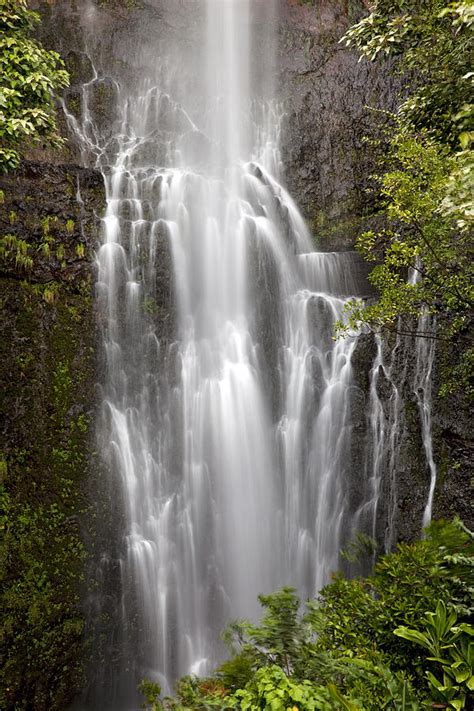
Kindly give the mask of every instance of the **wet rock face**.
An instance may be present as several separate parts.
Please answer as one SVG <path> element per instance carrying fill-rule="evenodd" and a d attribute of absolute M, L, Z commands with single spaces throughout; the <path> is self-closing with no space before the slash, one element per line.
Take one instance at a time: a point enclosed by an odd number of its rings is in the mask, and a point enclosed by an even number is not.
<path fill-rule="evenodd" d="M 23 161 L 19 169 L 8 176 L 0 176 L 0 188 L 3 192 L 3 203 L 0 215 L 0 235 L 9 235 L 11 244 L 6 244 L 1 270 L 3 275 L 44 284 L 50 282 L 67 283 L 73 287 L 78 285 L 81 278 L 91 279 L 91 255 L 98 242 L 100 217 L 103 211 L 105 196 L 102 176 L 99 172 L 75 166 L 62 166 L 39 162 Z M 17 259 L 18 244 L 24 242 L 23 250 L 28 261 L 23 264 Z"/>
<path fill-rule="evenodd" d="M 381 115 L 366 108 L 394 109 L 399 88 L 388 65 L 359 62 L 357 54 L 338 43 L 345 31 L 365 10 L 365 3 L 323 0 L 280 0 L 278 22 L 279 41 L 274 63 L 279 69 L 277 89 L 285 110 L 281 144 L 286 184 L 303 211 L 321 248 L 328 251 L 351 249 L 356 237 L 370 222 L 374 204 L 367 190 L 371 185 L 370 176 L 376 168 L 376 155 L 365 139 L 379 137 Z M 121 76 L 124 82 L 133 82 L 144 59 L 129 26 L 140 27 L 141 45 L 152 46 L 159 41 L 174 47 L 177 54 L 195 51 L 196 14 L 200 3 L 184 0 L 95 0 L 100 11 L 92 21 L 85 16 L 84 5 L 74 0 L 52 3 L 45 0 L 34 0 L 44 18 L 41 35 L 46 44 L 60 51 L 72 73 L 72 84 L 65 94 L 66 105 L 74 116 L 81 115 L 81 85 L 94 79 L 94 71 L 87 53 L 91 26 L 100 40 L 100 55 L 115 76 Z M 457 406 L 435 402 L 435 446 L 441 472 L 434 514 L 469 514 L 468 475 L 463 475 L 470 452 L 469 433 L 462 427 Z M 419 533 L 419 516 L 411 513 L 422 511 L 428 478 L 420 448 L 418 415 L 412 393 L 406 391 L 406 427 L 398 473 L 399 493 L 399 538 L 412 538 Z M 99 74 L 92 95 L 91 113 L 104 128 L 113 124 L 117 88 L 107 75 Z M 158 322 L 167 337 L 172 329 L 173 318 L 170 295 L 170 271 L 166 243 L 163 237 L 159 302 L 149 317 Z M 361 400 L 368 404 L 368 379 L 374 351 L 370 339 L 365 339 L 354 355 L 355 374 Z M 34 158 L 51 163 L 74 164 L 88 159 L 71 140 L 63 152 L 36 152 Z M 27 204 L 29 177 L 18 175 L 24 194 L 11 209 L 21 215 L 20 223 L 34 219 Z M 257 22 L 265 22 L 265 0 L 255 0 Z M 46 172 L 50 174 L 59 196 L 62 178 L 48 167 Z M 364 455 L 362 443 L 354 453 L 357 469 L 362 466 Z M 67 208 L 59 202 L 57 216 L 65 225 Z M 39 245 L 42 239 L 40 227 L 32 226 L 32 235 Z M 362 440 L 367 426 L 360 417 L 356 424 Z M 43 267 L 42 279 L 48 278 L 57 265 Z M 93 173 L 83 172 L 80 180 L 94 182 Z M 61 131 L 68 136 L 68 130 L 60 111 Z M 92 188 L 84 200 L 87 207 L 94 192 Z M 36 167 L 36 180 L 40 182 L 40 168 Z M 63 230 L 67 252 L 68 232 Z M 164 144 L 166 135 L 156 143 Z M 253 69 L 258 73 L 258 61 Z"/>
<path fill-rule="evenodd" d="M 366 222 L 364 216 L 374 208 L 366 192 L 375 166 L 374 148 L 366 143 L 366 138 L 377 138 L 380 131 L 381 115 L 367 110 L 367 106 L 389 110 L 395 105 L 395 89 L 387 65 L 359 62 L 357 54 L 338 42 L 348 28 L 362 14 L 362 4 L 349 12 L 347 3 L 318 0 L 312 3 L 304 3 L 297 0 L 286 0 L 282 4 L 282 22 L 280 30 L 280 88 L 286 111 L 282 140 L 283 160 L 287 184 L 312 226 L 322 250 L 351 248 L 357 235 Z"/>
<path fill-rule="evenodd" d="M 435 396 L 433 406 L 433 441 L 435 457 L 438 467 L 438 478 L 433 510 L 434 518 L 459 516 L 470 529 L 474 531 L 473 484 L 474 441 L 472 424 L 473 420 L 473 403 L 468 393 L 460 390 L 452 395 L 444 397 Z M 437 368 L 435 372 L 435 382 L 434 391 L 438 392 L 442 379 L 446 377 L 446 369 L 459 358 L 459 354 L 473 347 L 474 335 L 472 331 L 458 335 L 456 342 L 448 347 L 441 344 L 438 348 Z"/>
<path fill-rule="evenodd" d="M 352 248 L 356 236 L 367 223 L 366 215 L 373 211 L 373 199 L 366 193 L 375 165 L 374 147 L 365 142 L 366 138 L 378 138 L 382 114 L 368 111 L 367 107 L 391 110 L 396 104 L 396 87 L 388 65 L 359 62 L 357 54 L 338 42 L 348 27 L 366 11 L 363 2 L 340 0 L 279 0 L 277 14 L 269 13 L 265 0 L 255 0 L 253 16 L 262 42 L 273 43 L 273 36 L 279 37 L 273 49 L 277 92 L 285 111 L 281 142 L 286 183 L 311 225 L 322 249 L 327 250 Z M 109 126 L 114 131 L 116 88 L 109 76 L 120 77 L 120 82 L 135 83 L 148 52 L 165 50 L 177 65 L 166 70 L 176 75 L 173 81 L 183 88 L 190 79 L 179 72 L 180 58 L 199 51 L 198 22 L 201 3 L 188 0 L 139 0 L 98 0 L 89 7 L 69 0 L 59 3 L 34 0 L 44 19 L 40 32 L 43 42 L 61 52 L 72 75 L 72 84 L 64 96 L 69 111 L 77 117 L 81 112 L 81 84 L 92 81 L 90 115 L 105 135 Z M 94 160 L 78 151 L 73 140 L 60 156 L 63 162 Z M 257 83 L 261 64 L 259 47 L 253 47 L 252 77 Z M 87 55 L 88 47 L 92 47 L 102 66 L 95 80 L 93 67 Z M 62 133 L 69 135 L 64 119 L 60 116 Z M 262 56 L 271 56 L 267 46 Z M 58 160 L 47 153 L 47 160 Z"/>
<path fill-rule="evenodd" d="M 96 325 L 93 298 L 93 257 L 97 236 L 97 214 L 101 213 L 105 199 L 102 177 L 94 171 L 75 167 L 23 162 L 19 170 L 0 179 L 1 200 L 0 221 L 0 284 L 4 300 L 2 305 L 0 375 L 2 449 L 0 453 L 2 500 L 6 504 L 0 548 L 3 562 L 0 604 L 2 611 L 4 663 L 0 672 L 0 706 L 5 709 L 32 708 L 43 711 L 66 709 L 84 681 L 84 617 L 81 606 L 89 522 L 93 518 L 87 484 L 99 472 L 93 433 L 96 416 Z"/>

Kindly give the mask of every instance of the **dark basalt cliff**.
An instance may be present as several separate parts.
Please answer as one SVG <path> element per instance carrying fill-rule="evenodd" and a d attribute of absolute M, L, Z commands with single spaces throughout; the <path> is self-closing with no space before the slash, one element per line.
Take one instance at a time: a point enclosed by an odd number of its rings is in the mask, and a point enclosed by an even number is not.
<path fill-rule="evenodd" d="M 453 345 L 440 345 L 437 355 L 433 391 L 434 395 L 433 408 L 433 433 L 435 460 L 438 466 L 438 480 L 434 499 L 433 514 L 435 518 L 451 518 L 458 515 L 470 529 L 474 529 L 473 465 L 474 460 L 473 411 L 473 404 L 469 394 L 461 390 L 445 397 L 440 397 L 439 392 L 451 364 L 456 361 L 460 354 L 472 346 L 473 336 L 472 332 L 458 336 Z"/>
<path fill-rule="evenodd" d="M 381 136 L 382 110 L 389 111 L 395 108 L 397 91 L 389 65 L 360 62 L 356 53 L 347 49 L 340 41 L 346 30 L 361 14 L 361 4 L 340 2 L 333 3 L 323 2 L 305 3 L 289 0 L 283 4 L 283 20 L 280 30 L 281 93 L 286 109 L 282 140 L 283 161 L 287 184 L 313 229 L 320 248 L 324 250 L 350 249 L 375 207 L 367 192 L 371 184 L 370 178 L 376 167 L 377 153 L 367 139 Z"/>

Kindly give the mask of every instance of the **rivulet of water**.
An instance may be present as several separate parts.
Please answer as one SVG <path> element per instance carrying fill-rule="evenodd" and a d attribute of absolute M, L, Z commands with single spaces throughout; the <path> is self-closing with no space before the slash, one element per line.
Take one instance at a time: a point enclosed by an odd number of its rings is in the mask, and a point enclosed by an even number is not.
<path fill-rule="evenodd" d="M 375 334 L 376 353 L 370 373 L 370 384 L 368 408 L 368 434 L 363 482 L 365 487 L 361 506 L 353 519 L 354 531 L 362 531 L 373 539 L 386 553 L 392 549 L 397 540 L 398 470 L 400 463 L 401 449 L 406 424 L 404 402 L 399 382 L 407 379 L 407 361 L 404 349 L 406 345 L 402 337 L 397 335 L 393 349 L 389 349 L 383 336 Z M 381 516 L 380 507 L 382 503 L 384 510 Z"/>
<path fill-rule="evenodd" d="M 437 468 L 434 457 L 432 427 L 432 381 L 435 358 L 436 336 L 436 318 L 427 312 L 419 316 L 417 324 L 417 331 L 420 336 L 416 340 L 416 355 L 413 388 L 418 406 L 420 419 L 422 441 L 430 479 L 427 500 L 423 511 L 422 524 L 423 528 L 431 523 L 434 496 L 437 479 Z M 411 284 L 416 284 L 419 279 L 420 273 L 418 268 L 411 270 L 410 278 Z M 420 262 L 417 267 L 421 266 Z"/>
<path fill-rule="evenodd" d="M 416 403 L 419 416 L 420 450 L 421 457 L 417 461 L 420 468 L 415 474 L 421 481 L 426 469 L 429 475 L 429 481 L 426 485 L 426 501 L 420 521 L 420 529 L 430 524 L 437 476 L 437 469 L 434 457 L 432 427 L 432 381 L 436 342 L 436 321 L 429 313 L 423 313 L 414 325 L 399 319 L 398 330 L 391 349 L 387 339 L 380 335 L 375 335 L 376 353 L 370 374 L 370 386 L 368 408 L 368 433 L 363 481 L 364 491 L 361 505 L 352 519 L 354 532 L 361 531 L 369 535 L 386 551 L 392 550 L 398 538 L 400 512 L 399 507 L 400 471 L 413 455 L 410 449 L 410 437 L 414 436 L 407 423 L 407 409 L 411 403 Z M 411 284 L 416 282 L 415 276 L 410 275 Z"/>

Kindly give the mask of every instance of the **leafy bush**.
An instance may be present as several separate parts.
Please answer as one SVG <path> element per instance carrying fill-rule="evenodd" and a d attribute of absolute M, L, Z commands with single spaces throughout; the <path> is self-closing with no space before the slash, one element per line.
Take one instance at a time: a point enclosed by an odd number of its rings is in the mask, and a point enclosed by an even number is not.
<path fill-rule="evenodd" d="M 247 621 L 232 623 L 224 634 L 232 656 L 208 679 L 186 677 L 178 683 L 176 699 L 159 699 L 159 690 L 152 690 L 152 709 L 258 709 L 301 711 L 312 709 L 415 710 L 425 708 L 428 702 L 441 700 L 453 708 L 462 708 L 472 685 L 472 645 L 468 643 L 474 629 L 467 624 L 474 560 L 473 536 L 458 520 L 451 523 L 432 523 L 423 540 L 410 544 L 400 544 L 395 552 L 381 557 L 369 578 L 348 580 L 339 575 L 302 609 L 295 591 L 291 587 L 259 598 L 264 611 L 259 625 Z"/>
<path fill-rule="evenodd" d="M 472 76 L 469 50 L 472 46 L 472 29 L 474 22 L 474 12 L 471 3 L 442 0 L 375 0 L 371 5 L 371 14 L 349 29 L 341 41 L 357 48 L 361 55 L 371 61 L 391 56 L 398 60 L 398 70 L 405 76 L 409 91 L 399 109 L 403 124 L 418 131 L 429 130 L 436 139 L 455 148 L 458 144 L 460 129 L 467 133 L 472 129 Z"/>
<path fill-rule="evenodd" d="M 59 55 L 42 47 L 40 43 L 29 35 L 39 21 L 39 14 L 28 10 L 26 0 L 0 0 L 0 172 L 6 172 L 17 167 L 19 160 L 19 149 L 23 141 L 35 142 L 42 141 L 57 146 L 62 143 L 57 133 L 55 115 L 54 92 L 68 85 L 69 76 Z"/>
<path fill-rule="evenodd" d="M 364 257 L 375 264 L 369 278 L 379 292 L 379 301 L 367 307 L 356 300 L 348 308 L 350 315 L 346 326 L 337 324 L 341 334 L 363 323 L 375 331 L 391 330 L 404 333 L 416 330 L 412 320 L 428 313 L 439 315 L 436 334 L 427 334 L 450 342 L 454 335 L 471 327 L 474 302 L 474 277 L 471 254 L 474 213 L 472 202 L 474 115 L 471 62 L 474 33 L 474 12 L 472 3 L 437 0 L 396 1 L 376 0 L 371 4 L 371 13 L 348 31 L 341 41 L 356 48 L 370 62 L 390 55 L 396 58 L 396 65 L 405 79 L 405 88 L 377 180 L 377 195 L 383 227 L 361 234 L 357 246 Z M 470 347 L 454 364 L 441 390 L 442 395 L 463 386 L 472 395 L 473 351 Z M 400 329 L 400 316 L 405 318 Z M 410 271 L 415 278 L 407 279 Z"/>
<path fill-rule="evenodd" d="M 425 620 L 423 632 L 403 626 L 394 629 L 394 634 L 426 649 L 431 655 L 426 661 L 433 662 L 439 676 L 434 675 L 431 670 L 426 670 L 430 694 L 433 700 L 442 702 L 453 708 L 460 710 L 465 708 L 467 694 L 474 692 L 474 678 L 473 674 L 474 660 L 474 643 L 471 639 L 474 635 L 474 627 L 465 623 L 456 625 L 457 615 L 454 610 L 448 611 L 444 603 L 439 601 L 435 612 L 427 612 L 424 616 Z"/>

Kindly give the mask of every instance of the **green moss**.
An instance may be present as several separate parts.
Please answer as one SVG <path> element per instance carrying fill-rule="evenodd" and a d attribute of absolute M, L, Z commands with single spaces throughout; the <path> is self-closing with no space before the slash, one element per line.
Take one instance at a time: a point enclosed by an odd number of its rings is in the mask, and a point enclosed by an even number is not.
<path fill-rule="evenodd" d="M 41 223 L 43 234 L 44 238 L 45 237 L 49 236 L 52 225 L 56 224 L 57 220 L 56 216 L 46 215 L 41 218 Z"/>
<path fill-rule="evenodd" d="M 0 238 L 0 263 L 6 267 L 14 269 L 17 273 L 30 271 L 33 266 L 33 260 L 31 253 L 30 245 L 24 240 L 19 238 L 15 235 L 11 234 L 6 234 Z"/>
<path fill-rule="evenodd" d="M 0 526 L 3 535 L 0 544 L 0 602 L 3 637 L 1 642 L 3 663 L 0 673 L 0 707 L 9 710 L 61 711 L 69 706 L 74 694 L 83 684 L 84 648 L 84 622 L 80 606 L 81 588 L 84 584 L 85 551 L 76 520 L 88 507 L 83 488 L 89 468 L 91 409 L 94 378 L 94 341 L 90 294 L 71 293 L 63 286 L 56 301 L 47 304 L 42 289 L 30 283 L 4 280 L 2 286 L 8 300 L 8 321 L 5 336 L 10 358 L 0 359 L 0 371 L 4 385 L 1 405 L 7 416 L 6 446 L 1 458 L 0 479 Z"/>
<path fill-rule="evenodd" d="M 81 101 L 79 96 L 70 96 L 67 101 L 67 108 L 74 116 L 79 117 L 81 113 Z"/>
<path fill-rule="evenodd" d="M 141 306 L 143 313 L 148 314 L 146 315 L 152 316 L 156 315 L 158 308 L 155 298 L 148 297 L 143 299 Z"/>
<path fill-rule="evenodd" d="M 66 361 L 62 361 L 57 364 L 53 374 L 53 396 L 52 401 L 55 406 L 56 413 L 61 418 L 63 418 L 67 409 L 70 405 L 71 399 L 71 391 L 72 379 L 70 374 L 69 365 Z"/>
<path fill-rule="evenodd" d="M 342 217 L 332 217 L 326 211 L 315 208 L 311 211 L 310 222 L 312 232 L 315 236 L 315 240 L 318 246 L 324 245 L 327 248 L 332 248 L 335 244 L 342 243 L 347 247 L 352 247 L 358 234 L 367 226 L 368 216 L 355 214 L 351 208 L 349 203 L 347 203 L 347 212 L 344 210 Z"/>
<path fill-rule="evenodd" d="M 16 363 L 23 373 L 25 373 L 29 371 L 34 361 L 34 356 L 30 353 L 25 354 L 21 354 L 15 357 L 15 361 Z"/>
<path fill-rule="evenodd" d="M 77 186 L 73 176 L 69 174 L 66 177 L 66 181 L 64 187 L 64 191 L 67 196 L 71 198 L 75 198 Z"/>

